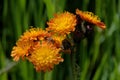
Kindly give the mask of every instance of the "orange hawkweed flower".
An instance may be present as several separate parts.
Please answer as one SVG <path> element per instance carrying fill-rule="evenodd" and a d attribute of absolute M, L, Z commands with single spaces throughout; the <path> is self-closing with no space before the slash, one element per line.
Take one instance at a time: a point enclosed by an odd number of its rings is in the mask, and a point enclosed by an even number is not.
<path fill-rule="evenodd" d="M 30 50 L 32 46 L 33 46 L 37 44 L 32 42 L 34 41 L 21 41 L 19 40 L 16 44 L 16 46 L 14 46 L 12 52 L 11 51 L 11 56 L 12 56 L 14 61 L 18 61 L 20 58 L 20 56 L 23 60 L 24 58 L 24 56 L 28 56 L 29 54 L 29 50 Z"/>
<path fill-rule="evenodd" d="M 69 34 L 70 32 L 75 30 L 76 22 L 76 16 L 74 14 L 67 12 L 63 12 L 65 13 L 57 14 L 53 17 L 55 18 L 52 18 L 48 23 L 47 21 L 48 27 L 49 28 L 45 29 L 51 32 L 54 32 L 60 34 Z"/>
<path fill-rule="evenodd" d="M 23 34 L 23 37 L 22 35 L 20 39 L 23 40 L 42 40 L 46 37 L 50 37 L 52 35 L 50 34 L 46 31 L 41 29 L 42 28 L 32 28 L 30 29 Z"/>
<path fill-rule="evenodd" d="M 61 48 L 62 46 L 62 42 L 66 37 L 66 35 L 61 35 L 56 34 L 52 35 L 52 38 L 54 42 L 54 44 L 57 48 Z"/>
<path fill-rule="evenodd" d="M 21 58 L 20 57 L 24 58 L 24 56 L 28 56 L 33 47 L 34 46 L 37 44 L 38 44 L 39 41 L 44 39 L 45 37 L 49 37 L 50 35 L 48 32 L 43 30 L 39 28 L 32 28 L 30 29 L 24 33 L 16 43 L 16 46 L 14 46 L 12 51 L 11 54 L 11 55 L 14 59 L 12 60 L 17 61 Z"/>
<path fill-rule="evenodd" d="M 78 9 L 76 9 L 76 14 L 80 16 L 81 19 L 93 24 L 97 25 L 98 26 L 103 29 L 107 28 L 106 27 L 104 23 L 102 22 L 101 21 L 98 17 L 98 16 L 95 15 L 91 12 L 86 12 L 88 11 L 84 12 L 83 12 Z"/>
<path fill-rule="evenodd" d="M 45 71 L 43 72 L 47 71 L 51 71 L 49 70 L 53 69 L 54 65 L 59 64 L 61 62 L 63 62 L 63 57 L 62 59 L 60 53 L 59 55 L 60 48 L 56 48 L 52 43 L 49 43 L 44 41 L 39 44 L 37 45 L 36 46 L 34 50 L 30 56 L 27 56 L 27 59 L 34 64 L 34 65 L 36 69 L 36 71 Z"/>

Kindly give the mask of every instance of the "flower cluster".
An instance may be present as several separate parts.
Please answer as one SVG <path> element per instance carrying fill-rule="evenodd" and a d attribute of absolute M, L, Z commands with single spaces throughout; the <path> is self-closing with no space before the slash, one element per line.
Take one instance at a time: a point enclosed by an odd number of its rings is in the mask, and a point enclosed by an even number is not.
<path fill-rule="evenodd" d="M 73 33 L 75 33 L 75 36 L 72 37 L 74 38 L 78 36 L 79 37 L 83 36 L 89 28 L 82 24 L 85 22 L 90 23 L 86 25 L 88 25 L 93 24 L 91 25 L 96 25 L 103 29 L 107 28 L 106 27 L 104 23 L 100 21 L 100 20 L 97 16 L 90 12 L 83 12 L 78 9 L 76 9 L 76 14 L 73 14 L 69 12 L 65 12 L 60 14 L 55 14 L 55 15 L 51 20 L 47 22 L 48 26 L 45 30 L 44 30 L 40 28 L 32 28 L 26 31 L 19 39 L 16 43 L 16 46 L 14 46 L 12 52 L 11 51 L 11 56 L 12 56 L 14 61 L 18 61 L 20 58 L 25 59 L 26 59 L 32 63 L 37 71 L 49 71 L 53 69 L 55 64 L 56 65 L 59 64 L 59 63 L 64 61 L 64 60 L 61 56 L 62 54 L 60 53 L 65 51 L 63 50 L 67 50 L 71 48 L 68 47 L 72 45 L 71 44 L 67 39 L 67 36 Z M 77 31 L 81 33 L 76 33 Z M 83 26 L 84 28 L 85 30 L 83 30 Z M 80 32 L 82 31 L 83 33 Z M 78 35 L 79 34 L 81 35 Z"/>

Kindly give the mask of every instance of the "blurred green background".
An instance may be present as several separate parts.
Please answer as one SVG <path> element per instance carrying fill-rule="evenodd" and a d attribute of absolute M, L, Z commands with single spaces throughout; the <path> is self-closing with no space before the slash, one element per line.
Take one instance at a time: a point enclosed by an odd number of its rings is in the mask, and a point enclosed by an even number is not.
<path fill-rule="evenodd" d="M 1 0 L 0 5 L 0 13 L 1 11 L 0 20 L 1 27 L 0 32 L 0 80 L 120 80 L 120 0 Z M 76 61 L 74 71 L 71 70 L 71 68 L 70 55 L 66 54 L 62 57 L 64 57 L 64 62 L 56 66 L 55 67 L 52 71 L 44 73 L 42 72 L 36 72 L 33 66 L 30 62 L 26 61 L 21 61 L 17 63 L 13 61 L 10 55 L 11 53 L 12 48 L 15 44 L 16 41 L 25 30 L 30 28 L 30 26 L 45 28 L 46 26 L 46 21 L 47 21 L 52 18 L 54 13 L 58 12 L 69 11 L 75 13 L 75 8 L 79 8 L 81 10 L 90 11 L 98 15 L 101 19 L 105 23 L 107 27 L 106 30 L 102 30 L 97 27 L 95 27 L 95 31 L 94 36 L 91 36 L 83 40 L 78 44 L 77 48 L 77 56 L 75 56 Z M 75 74 L 75 78 L 71 77 Z"/>

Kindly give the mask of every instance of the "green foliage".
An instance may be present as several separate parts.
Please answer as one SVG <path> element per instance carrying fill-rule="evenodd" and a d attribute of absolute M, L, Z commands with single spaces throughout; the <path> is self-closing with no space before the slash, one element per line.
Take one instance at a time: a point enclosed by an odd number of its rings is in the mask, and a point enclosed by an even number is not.
<path fill-rule="evenodd" d="M 1 20 L 1 24 L 2 24 L 0 32 L 0 80 L 119 80 L 120 78 L 120 25 L 120 0 L 92 0 L 94 1 L 86 0 L 2 0 L 2 2 L 0 6 L 1 8 L 2 16 L 0 16 Z M 90 37 L 85 39 L 78 44 L 77 45 L 77 50 L 75 55 L 74 53 L 71 57 L 75 59 L 71 62 L 71 58 L 68 54 L 63 55 L 64 58 L 64 62 L 58 65 L 50 72 L 36 72 L 32 64 L 26 61 L 21 61 L 17 63 L 13 62 L 11 57 L 10 56 L 12 48 L 15 44 L 16 40 L 20 37 L 21 34 L 31 26 L 36 27 L 40 27 L 44 29 L 46 26 L 46 22 L 53 17 L 54 14 L 60 12 L 66 11 L 75 12 L 76 7 L 82 10 L 86 10 L 91 11 L 98 15 L 106 25 L 107 26 L 106 30 L 102 30 L 96 27 L 95 29 L 94 36 L 90 36 Z"/>

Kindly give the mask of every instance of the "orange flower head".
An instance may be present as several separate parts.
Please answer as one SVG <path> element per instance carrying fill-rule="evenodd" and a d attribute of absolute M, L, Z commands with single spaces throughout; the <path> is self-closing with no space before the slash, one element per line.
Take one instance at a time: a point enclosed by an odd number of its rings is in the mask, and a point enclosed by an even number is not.
<path fill-rule="evenodd" d="M 53 44 L 47 42 L 41 41 L 43 42 L 37 45 L 36 46 L 34 50 L 30 56 L 27 56 L 27 59 L 31 62 L 32 62 L 34 66 L 36 69 L 36 71 L 45 71 L 43 72 L 47 71 L 51 71 L 49 70 L 53 69 L 54 65 L 59 64 L 61 62 L 63 62 L 63 57 L 62 59 L 60 53 L 59 55 L 60 47 L 59 49 L 54 46 Z"/>
<path fill-rule="evenodd" d="M 18 61 L 20 58 L 21 56 L 23 60 L 25 55 L 26 56 L 29 55 L 29 51 L 31 47 L 32 46 L 36 44 L 36 43 L 31 42 L 33 41 L 19 41 L 16 43 L 17 45 L 13 47 L 13 49 L 11 53 L 11 57 L 12 56 L 14 61 Z"/>
<path fill-rule="evenodd" d="M 24 60 L 24 56 L 28 56 L 30 52 L 31 51 L 32 51 L 35 45 L 39 43 L 37 42 L 41 42 L 39 41 L 42 40 L 46 37 L 49 37 L 50 35 L 51 34 L 47 33 L 48 32 L 41 29 L 37 28 L 32 28 L 30 29 L 24 33 L 16 43 L 16 46 L 14 46 L 12 51 L 11 54 L 11 55 L 14 59 L 12 60 L 17 61 L 20 59 L 21 56 Z"/>
<path fill-rule="evenodd" d="M 56 34 L 52 35 L 52 38 L 54 42 L 54 44 L 57 48 L 61 48 L 62 46 L 62 42 L 66 37 L 66 35 L 56 35 L 58 34 L 54 35 Z"/>
<path fill-rule="evenodd" d="M 70 32 L 75 30 L 76 22 L 76 16 L 74 14 L 67 12 L 63 12 L 65 13 L 57 14 L 55 15 L 53 19 L 51 19 L 48 23 L 47 21 L 48 27 L 46 30 L 48 30 L 48 31 L 57 33 L 62 34 L 69 34 Z"/>
<path fill-rule="evenodd" d="M 80 16 L 81 19 L 93 24 L 97 25 L 98 26 L 103 29 L 107 28 L 106 27 L 104 23 L 102 22 L 101 21 L 98 17 L 98 16 L 95 15 L 91 12 L 83 12 L 78 9 L 76 9 L 76 14 Z"/>
<path fill-rule="evenodd" d="M 43 30 L 40 28 L 32 28 L 30 29 L 23 34 L 23 36 L 21 36 L 21 39 L 24 40 L 42 40 L 46 37 L 50 37 L 51 36 L 47 31 Z"/>

